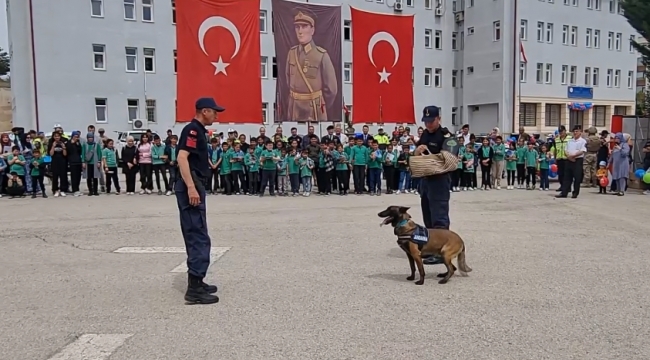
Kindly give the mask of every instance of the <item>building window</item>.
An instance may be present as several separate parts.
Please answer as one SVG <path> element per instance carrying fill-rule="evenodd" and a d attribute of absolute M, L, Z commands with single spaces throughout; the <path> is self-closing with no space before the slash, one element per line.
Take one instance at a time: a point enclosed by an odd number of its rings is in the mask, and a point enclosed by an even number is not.
<path fill-rule="evenodd" d="M 587 9 L 593 9 L 593 0 L 585 0 L 587 1 L 586 4 Z"/>
<path fill-rule="evenodd" d="M 96 70 L 106 70 L 105 58 L 106 56 L 105 49 L 105 45 L 99 44 L 94 44 L 92 45 L 93 49 L 93 69 Z"/>
<path fill-rule="evenodd" d="M 578 125 L 584 128 L 584 113 L 586 112 L 579 110 L 570 110 L 569 115 L 569 128 L 573 129 L 576 125 Z"/>
<path fill-rule="evenodd" d="M 124 12 L 124 19 L 127 20 L 135 21 L 136 19 L 135 0 L 123 0 Z"/>
<path fill-rule="evenodd" d="M 410 7 L 414 7 L 414 0 L 406 0 L 406 5 Z"/>
<path fill-rule="evenodd" d="M 125 48 L 126 58 L 126 71 L 129 72 L 137 72 L 137 48 L 131 47 L 127 47 Z"/>
<path fill-rule="evenodd" d="M 564 45 L 568 45 L 569 43 L 569 27 L 568 25 L 564 25 L 563 27 L 562 36 L 562 44 Z"/>
<path fill-rule="evenodd" d="M 424 32 L 424 42 L 425 48 L 432 48 L 432 30 L 430 29 L 425 29 Z"/>
<path fill-rule="evenodd" d="M 569 5 L 569 1 L 571 0 L 564 0 L 564 5 L 568 6 Z"/>
<path fill-rule="evenodd" d="M 596 48 L 600 48 L 600 30 L 594 30 L 593 43 L 593 47 Z"/>
<path fill-rule="evenodd" d="M 572 6 L 577 7 L 578 5 L 578 0 L 572 0 Z"/>
<path fill-rule="evenodd" d="M 345 64 L 344 62 L 344 67 L 343 72 L 344 82 L 349 83 L 353 82 L 352 81 L 352 63 L 346 62 Z"/>
<path fill-rule="evenodd" d="M 96 122 L 99 123 L 103 123 L 107 122 L 107 99 L 105 98 L 95 98 L 95 104 Z"/>
<path fill-rule="evenodd" d="M 544 82 L 547 84 L 551 84 L 552 82 L 552 64 L 548 63 L 545 66 L 545 73 Z"/>
<path fill-rule="evenodd" d="M 622 34 L 620 33 L 616 33 L 615 38 L 615 47 L 616 51 L 621 51 L 622 47 Z"/>
<path fill-rule="evenodd" d="M 523 62 L 521 62 L 519 67 L 519 77 L 521 82 L 524 83 L 526 82 L 527 72 L 527 63 Z"/>
<path fill-rule="evenodd" d="M 135 120 L 138 119 L 139 113 L 139 100 L 137 99 L 127 99 L 128 122 L 131 123 Z"/>
<path fill-rule="evenodd" d="M 344 40 L 349 41 L 351 41 L 351 20 L 345 20 L 344 22 L 344 26 L 343 30 Z"/>
<path fill-rule="evenodd" d="M 474 27 L 468 27 L 467 30 L 468 36 L 471 35 L 473 35 L 475 31 Z"/>
<path fill-rule="evenodd" d="M 457 85 L 458 70 L 452 70 L 452 75 L 451 82 L 452 88 L 457 88 L 458 83 Z"/>
<path fill-rule="evenodd" d="M 156 100 L 152 99 L 146 99 L 146 111 L 147 121 L 150 123 L 156 123 L 157 119 L 156 118 Z"/>
<path fill-rule="evenodd" d="M 537 120 L 537 103 L 521 103 L 520 106 L 519 121 L 519 125 L 525 127 L 536 126 Z"/>
<path fill-rule="evenodd" d="M 154 20 L 153 7 L 153 0 L 142 0 L 142 21 L 145 22 L 153 22 Z"/>
<path fill-rule="evenodd" d="M 432 9 L 432 1 L 430 0 L 424 0 L 424 3 L 425 9 L 429 10 Z"/>
<path fill-rule="evenodd" d="M 599 68 L 593 68 L 592 77 L 592 86 L 596 87 L 597 86 L 599 85 Z"/>
<path fill-rule="evenodd" d="M 171 3 L 172 9 L 172 24 L 176 24 L 176 11 L 175 0 L 171 0 L 172 4 Z"/>
<path fill-rule="evenodd" d="M 494 22 L 493 23 L 493 41 L 500 41 L 501 37 L 501 30 L 500 21 L 496 21 Z"/>
<path fill-rule="evenodd" d="M 456 51 L 457 49 L 458 51 L 458 33 L 456 32 L 452 32 L 451 44 L 452 50 Z"/>
<path fill-rule="evenodd" d="M 616 7 L 616 0 L 609 0 L 609 12 L 611 13 L 615 13 Z"/>
<path fill-rule="evenodd" d="M 442 87 L 442 69 L 440 68 L 436 68 L 434 71 L 434 86 L 438 88 Z"/>
<path fill-rule="evenodd" d="M 585 42 L 585 47 L 590 48 L 592 45 L 592 29 L 588 28 L 586 29 Z"/>
<path fill-rule="evenodd" d="M 174 66 L 173 64 L 174 68 L 174 72 L 176 75 L 177 71 L 177 50 L 173 50 Z"/>
<path fill-rule="evenodd" d="M 568 65 L 562 65 L 561 72 L 561 85 L 565 85 L 567 84 L 568 74 Z"/>
<path fill-rule="evenodd" d="M 262 33 L 266 33 L 267 31 L 267 11 L 265 10 L 260 10 L 259 15 L 259 24 L 260 32 Z"/>
<path fill-rule="evenodd" d="M 442 50 L 442 31 L 438 30 L 436 30 L 435 33 L 434 45 L 435 49 L 440 50 Z"/>
<path fill-rule="evenodd" d="M 278 72 L 277 61 L 276 57 L 273 57 L 272 60 L 272 75 L 273 79 L 276 79 L 278 75 Z"/>
<path fill-rule="evenodd" d="M 537 41 L 539 42 L 543 42 L 544 38 L 544 33 L 543 35 L 544 29 L 544 22 L 538 22 L 537 25 Z"/>
<path fill-rule="evenodd" d="M 601 0 L 594 0 L 594 9 L 598 11 L 602 10 L 601 9 Z"/>
<path fill-rule="evenodd" d="M 546 39 L 545 39 L 547 43 L 552 43 L 553 41 L 553 24 L 551 23 L 547 23 L 546 26 Z"/>
<path fill-rule="evenodd" d="M 634 72 L 632 71 L 628 71 L 628 75 L 627 84 L 628 89 L 632 89 L 633 88 L 633 84 Z"/>
<path fill-rule="evenodd" d="M 546 104 L 545 109 L 545 126 L 556 127 L 560 126 L 561 108 L 561 104 Z"/>
<path fill-rule="evenodd" d="M 593 122 L 594 126 L 599 127 L 605 127 L 606 125 L 606 106 L 598 105 L 593 107 Z"/>
<path fill-rule="evenodd" d="M 500 69 L 500 62 L 494 62 L 492 65 L 493 71 L 496 71 Z"/>
<path fill-rule="evenodd" d="M 630 35 L 629 42 L 629 51 L 630 53 L 634 53 L 635 50 L 634 45 L 635 39 L 635 35 Z"/>
<path fill-rule="evenodd" d="M 621 70 L 617 69 L 614 73 L 614 87 L 619 88 L 620 86 L 620 84 Z"/>
<path fill-rule="evenodd" d="M 451 117 L 452 123 L 452 125 L 459 125 L 457 111 L 458 113 L 458 108 L 456 107 L 452 107 Z"/>
<path fill-rule="evenodd" d="M 585 86 L 589 86 L 591 81 L 591 68 L 589 67 L 585 67 L 584 80 L 584 82 Z"/>
<path fill-rule="evenodd" d="M 607 69 L 606 78 L 606 85 L 607 87 L 611 87 L 612 86 L 612 82 L 613 70 L 611 69 Z"/>
<path fill-rule="evenodd" d="M 627 115 L 627 107 L 625 106 L 614 106 L 614 115 Z"/>
<path fill-rule="evenodd" d="M 467 69 L 467 73 L 469 74 L 473 74 L 474 72 L 474 67 L 472 66 L 468 66 Z M 461 78 L 461 85 L 462 83 L 462 76 Z M 462 72 L 461 73 L 462 75 Z M 461 86 L 462 88 L 462 85 Z"/>
<path fill-rule="evenodd" d="M 536 82 L 539 83 L 543 83 L 543 63 L 537 63 L 536 66 Z"/>
<path fill-rule="evenodd" d="M 577 39 L 578 27 L 574 26 L 572 28 L 571 26 L 570 42 L 571 46 L 577 46 Z"/>
<path fill-rule="evenodd" d="M 264 102 L 262 104 L 262 115 L 263 123 L 266 124 L 270 124 L 268 114 L 268 103 Z"/>
<path fill-rule="evenodd" d="M 466 3 L 468 3 L 467 7 L 470 8 L 470 7 L 474 7 L 474 0 L 468 0 L 468 2 Z"/>
<path fill-rule="evenodd" d="M 264 56 L 261 56 L 261 60 L 260 65 L 261 66 L 260 70 L 261 78 L 265 78 L 264 79 L 268 78 L 268 73 L 267 75 L 268 67 L 268 57 Z"/>
<path fill-rule="evenodd" d="M 608 46 L 608 50 L 613 50 L 613 43 L 614 33 L 612 32 L 608 32 L 608 37 L 607 42 Z"/>
<path fill-rule="evenodd" d="M 462 50 L 464 49 L 464 31 L 461 31 L 460 34 L 460 40 L 459 49 Z"/>
<path fill-rule="evenodd" d="M 459 83 L 459 88 L 463 88 L 464 71 L 465 70 L 460 70 Z"/>
<path fill-rule="evenodd" d="M 91 16 L 94 17 L 102 17 L 104 16 L 103 11 L 103 0 L 90 0 L 91 4 Z"/>
<path fill-rule="evenodd" d="M 430 87 L 432 83 L 432 69 L 430 68 L 425 68 L 424 71 L 424 86 L 426 86 Z"/>
<path fill-rule="evenodd" d="M 155 49 L 151 48 L 143 48 L 144 64 L 144 71 L 148 73 L 154 73 L 155 71 Z"/>
<path fill-rule="evenodd" d="M 523 20 L 523 18 L 520 22 L 520 36 L 521 40 L 527 40 L 527 27 L 528 23 L 527 20 Z"/>

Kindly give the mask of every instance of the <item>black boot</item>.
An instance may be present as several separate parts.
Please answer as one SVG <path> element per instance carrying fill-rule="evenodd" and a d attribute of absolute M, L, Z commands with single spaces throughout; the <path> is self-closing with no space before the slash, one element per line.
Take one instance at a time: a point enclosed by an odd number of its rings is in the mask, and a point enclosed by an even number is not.
<path fill-rule="evenodd" d="M 213 294 L 218 292 L 218 287 L 215 285 L 210 285 L 202 281 L 201 280 L 201 284 L 205 291 L 210 294 Z"/>
<path fill-rule="evenodd" d="M 189 304 L 211 304 L 218 303 L 219 299 L 216 295 L 212 295 L 205 289 L 203 281 L 201 278 L 188 274 L 188 287 L 184 299 Z"/>

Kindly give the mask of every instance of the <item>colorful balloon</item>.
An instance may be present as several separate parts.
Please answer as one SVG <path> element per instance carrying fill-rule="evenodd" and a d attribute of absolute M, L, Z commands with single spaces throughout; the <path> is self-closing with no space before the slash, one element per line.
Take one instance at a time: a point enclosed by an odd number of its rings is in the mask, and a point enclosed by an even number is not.
<path fill-rule="evenodd" d="M 607 177 L 602 177 L 599 182 L 601 187 L 607 187 L 609 183 L 609 181 Z"/>
<path fill-rule="evenodd" d="M 634 174 L 635 174 L 635 177 L 639 179 L 643 179 L 646 172 L 642 169 L 637 169 Z"/>
<path fill-rule="evenodd" d="M 644 183 L 649 184 L 650 184 L 650 171 L 644 174 L 643 179 Z"/>
<path fill-rule="evenodd" d="M 557 165 L 556 164 L 552 164 L 550 167 L 551 172 L 552 172 L 556 173 L 558 169 Z"/>

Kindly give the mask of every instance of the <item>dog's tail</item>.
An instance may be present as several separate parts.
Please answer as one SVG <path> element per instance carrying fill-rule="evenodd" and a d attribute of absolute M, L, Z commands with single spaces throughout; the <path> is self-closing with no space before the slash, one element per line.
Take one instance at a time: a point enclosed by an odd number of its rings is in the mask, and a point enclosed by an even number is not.
<path fill-rule="evenodd" d="M 463 244 L 463 248 L 458 256 L 458 259 L 457 259 L 459 270 L 464 273 L 468 273 L 472 271 L 472 270 L 466 263 L 466 259 L 465 252 L 466 248 Z"/>

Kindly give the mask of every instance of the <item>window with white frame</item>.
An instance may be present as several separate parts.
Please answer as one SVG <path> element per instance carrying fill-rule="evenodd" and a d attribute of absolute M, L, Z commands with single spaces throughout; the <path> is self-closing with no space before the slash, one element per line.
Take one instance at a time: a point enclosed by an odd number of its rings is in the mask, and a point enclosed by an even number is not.
<path fill-rule="evenodd" d="M 458 80 L 458 70 L 452 70 L 452 75 L 451 82 L 452 88 L 457 88 L 458 86 L 457 82 Z"/>
<path fill-rule="evenodd" d="M 175 0 L 171 0 L 172 12 L 172 24 L 176 24 L 176 5 Z"/>
<path fill-rule="evenodd" d="M 407 6 L 412 7 L 414 7 L 414 0 L 407 0 L 405 1 Z"/>
<path fill-rule="evenodd" d="M 592 45 L 592 41 L 593 31 L 591 28 L 587 28 L 586 30 L 585 41 L 585 47 L 590 48 Z"/>
<path fill-rule="evenodd" d="M 451 118 L 452 125 L 459 125 L 458 121 L 458 117 L 457 112 L 458 114 L 458 108 L 456 107 L 452 107 Z"/>
<path fill-rule="evenodd" d="M 261 56 L 261 60 L 260 65 L 261 66 L 260 70 L 261 78 L 265 78 L 264 79 L 268 78 L 268 57 L 266 56 Z"/>
<path fill-rule="evenodd" d="M 474 0 L 467 0 L 468 6 L 467 4 L 468 9 L 470 7 L 474 7 Z"/>
<path fill-rule="evenodd" d="M 520 82 L 524 83 L 526 82 L 527 72 L 527 63 L 523 62 L 521 62 L 519 66 L 519 74 Z"/>
<path fill-rule="evenodd" d="M 429 9 L 428 10 L 432 9 L 432 0 L 424 0 L 424 3 L 425 9 Z"/>
<path fill-rule="evenodd" d="M 621 15 L 623 15 L 624 11 L 622 7 L 622 1 L 620 0 L 617 3 L 617 13 Z"/>
<path fill-rule="evenodd" d="M 577 80 L 577 66 L 572 66 L 570 67 L 569 78 L 569 84 L 571 85 L 575 85 Z"/>
<path fill-rule="evenodd" d="M 614 73 L 614 87 L 618 88 L 620 87 L 620 83 L 621 71 L 620 69 L 616 69 Z"/>
<path fill-rule="evenodd" d="M 438 50 L 442 50 L 442 31 L 440 30 L 436 30 L 435 33 L 434 44 L 434 48 Z"/>
<path fill-rule="evenodd" d="M 473 66 L 468 66 L 467 69 L 468 76 L 470 74 L 472 74 L 474 73 L 474 68 Z"/>
<path fill-rule="evenodd" d="M 435 69 L 434 70 L 434 86 L 438 88 L 442 87 L 442 70 L 441 68 L 437 68 Z"/>
<path fill-rule="evenodd" d="M 627 85 L 628 89 L 632 89 L 633 87 L 633 85 L 634 71 L 628 71 Z"/>
<path fill-rule="evenodd" d="M 137 52 L 138 54 L 137 48 L 133 47 L 126 47 L 125 49 L 126 61 L 126 71 L 129 72 L 137 72 Z"/>
<path fill-rule="evenodd" d="M 135 120 L 138 119 L 139 115 L 139 100 L 137 99 L 127 99 L 127 104 L 128 122 L 130 123 Z"/>
<path fill-rule="evenodd" d="M 91 16 L 94 17 L 104 17 L 103 0 L 90 0 L 91 6 Z"/>
<path fill-rule="evenodd" d="M 607 42 L 608 46 L 608 50 L 613 50 L 614 33 L 612 32 L 608 32 L 608 37 Z"/>
<path fill-rule="evenodd" d="M 425 68 L 424 71 L 424 86 L 429 86 L 429 88 L 432 84 L 432 77 L 433 69 L 431 68 Z"/>
<path fill-rule="evenodd" d="M 93 69 L 96 70 L 106 70 L 106 62 L 105 64 L 106 56 L 106 46 L 102 44 L 94 44 L 92 45 L 93 51 Z"/>
<path fill-rule="evenodd" d="M 151 99 L 146 99 L 146 117 L 148 122 L 151 123 L 155 123 L 157 122 L 156 101 L 157 100 Z"/>
<path fill-rule="evenodd" d="M 593 33 L 593 47 L 596 48 L 600 48 L 600 31 L 601 30 L 595 29 Z"/>
<path fill-rule="evenodd" d="M 107 121 L 107 99 L 105 98 L 95 98 L 94 100 L 95 102 L 95 106 L 96 122 L 99 123 L 106 123 Z"/>
<path fill-rule="evenodd" d="M 568 76 L 568 65 L 562 65 L 561 70 L 561 83 L 562 85 L 566 85 L 567 84 Z"/>
<path fill-rule="evenodd" d="M 591 82 L 591 68 L 589 67 L 585 67 L 584 78 L 584 84 L 585 86 L 589 86 Z"/>
<path fill-rule="evenodd" d="M 494 21 L 493 24 L 493 41 L 500 41 L 501 37 L 501 28 L 500 21 Z"/>
<path fill-rule="evenodd" d="M 574 26 L 571 27 L 570 40 L 570 44 L 573 46 L 577 46 L 578 27 Z"/>
<path fill-rule="evenodd" d="M 635 39 L 635 35 L 630 35 L 629 40 L 629 51 L 630 53 L 634 53 L 635 49 L 633 43 L 634 45 Z"/>
<path fill-rule="evenodd" d="M 492 67 L 493 71 L 497 71 L 500 70 L 500 62 L 494 62 L 492 65 Z"/>
<path fill-rule="evenodd" d="M 424 42 L 425 48 L 432 48 L 432 41 L 433 31 L 430 29 L 424 29 Z"/>
<path fill-rule="evenodd" d="M 615 38 L 615 47 L 616 51 L 621 51 L 622 49 L 622 33 L 616 33 Z"/>
<path fill-rule="evenodd" d="M 267 31 L 267 16 L 268 14 L 266 10 L 260 10 L 259 15 L 259 28 L 261 33 L 266 33 Z"/>
<path fill-rule="evenodd" d="M 553 41 L 553 24 L 551 23 L 547 23 L 546 26 L 546 36 L 545 41 L 548 43 L 552 43 Z"/>
<path fill-rule="evenodd" d="M 264 102 L 262 104 L 262 115 L 263 123 L 266 124 L 270 124 L 270 120 L 268 116 L 268 103 Z"/>
<path fill-rule="evenodd" d="M 136 19 L 135 0 L 123 0 L 124 14 L 124 19 L 126 20 L 135 21 Z"/>
<path fill-rule="evenodd" d="M 148 73 L 154 73 L 155 71 L 155 49 L 151 48 L 143 48 L 144 66 L 144 71 Z"/>
<path fill-rule="evenodd" d="M 343 37 L 345 41 L 351 41 L 351 20 L 344 20 L 343 31 Z"/>
<path fill-rule="evenodd" d="M 593 8 L 593 0 L 586 0 L 586 5 L 587 9 L 588 9 L 592 10 Z"/>
<path fill-rule="evenodd" d="M 615 13 L 616 9 L 616 0 L 609 0 L 609 12 L 611 13 Z"/>
<path fill-rule="evenodd" d="M 596 87 L 597 86 L 599 85 L 599 68 L 593 68 L 592 75 L 592 86 Z"/>
<path fill-rule="evenodd" d="M 601 9 L 601 1 L 603 0 L 594 0 L 594 9 L 600 11 Z"/>
<path fill-rule="evenodd" d="M 471 35 L 473 35 L 475 31 L 474 27 L 468 27 L 467 30 L 468 36 Z"/>
<path fill-rule="evenodd" d="M 346 62 L 345 64 L 344 62 L 343 73 L 344 82 L 349 83 L 353 82 L 352 81 L 352 63 L 348 62 Z"/>
<path fill-rule="evenodd" d="M 570 0 L 563 0 L 564 5 L 568 6 L 569 4 L 570 6 Z"/>
<path fill-rule="evenodd" d="M 572 0 L 572 6 L 577 7 L 578 5 L 578 0 Z"/>
<path fill-rule="evenodd" d="M 523 40 L 527 40 L 527 32 L 528 26 L 527 28 L 528 22 L 529 21 L 522 19 L 520 22 L 520 39 Z"/>
<path fill-rule="evenodd" d="M 464 70 L 461 69 L 459 73 L 459 88 L 463 88 L 464 71 Z"/>
<path fill-rule="evenodd" d="M 543 70 L 544 64 L 542 63 L 537 63 L 536 66 L 536 82 L 539 83 L 543 83 Z"/>
<path fill-rule="evenodd" d="M 564 25 L 563 27 L 562 36 L 562 44 L 564 45 L 568 45 L 569 43 L 569 27 L 568 25 Z"/>
<path fill-rule="evenodd" d="M 278 75 L 277 59 L 278 58 L 274 57 L 272 59 L 272 75 L 273 79 L 276 79 Z"/>
<path fill-rule="evenodd" d="M 177 50 L 173 50 L 173 55 L 174 65 L 173 63 L 174 70 L 174 74 L 178 73 L 177 72 Z"/>
<path fill-rule="evenodd" d="M 464 49 L 464 31 L 461 31 L 460 34 L 460 40 L 459 49 L 462 50 Z"/>
<path fill-rule="evenodd" d="M 537 25 L 537 41 L 539 42 L 543 42 L 544 38 L 544 22 L 538 22 Z"/>
<path fill-rule="evenodd" d="M 456 51 L 457 49 L 458 51 L 458 33 L 456 32 L 452 32 L 451 44 L 452 50 Z"/>
<path fill-rule="evenodd" d="M 145 22 L 153 22 L 154 20 L 153 5 L 153 0 L 141 0 L 142 2 L 142 21 Z"/>
<path fill-rule="evenodd" d="M 612 69 L 607 69 L 606 78 L 606 86 L 608 87 L 612 87 L 612 83 L 613 71 Z"/>

